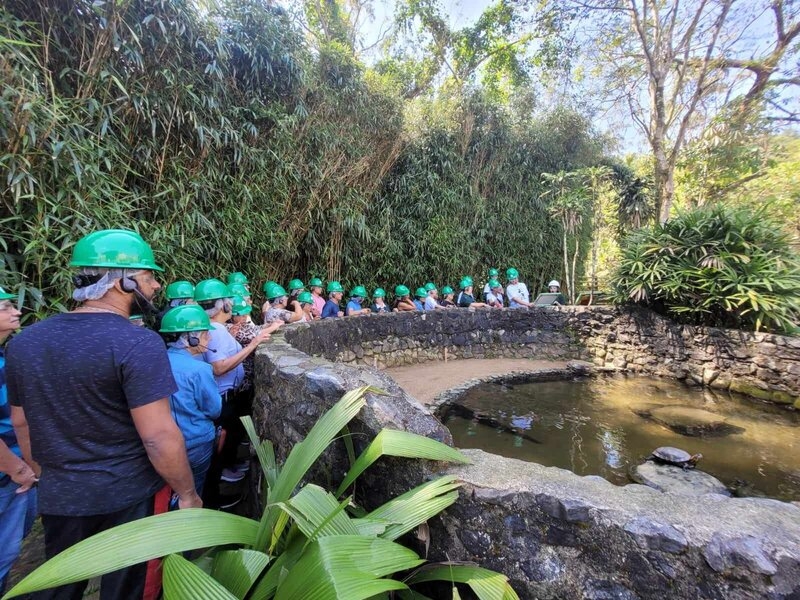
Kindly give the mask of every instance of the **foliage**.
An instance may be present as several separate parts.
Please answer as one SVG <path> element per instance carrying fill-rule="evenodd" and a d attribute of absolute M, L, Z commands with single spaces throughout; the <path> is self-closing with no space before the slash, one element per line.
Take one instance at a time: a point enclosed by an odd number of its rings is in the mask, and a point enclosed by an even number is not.
<path fill-rule="evenodd" d="M 186 600 L 227 599 L 276 600 L 389 598 L 388 591 L 407 591 L 414 582 L 440 580 L 467 584 L 480 599 L 517 599 L 505 576 L 470 565 L 451 564 L 415 571 L 403 580 L 387 577 L 416 569 L 426 561 L 395 541 L 455 502 L 459 485 L 452 476 L 444 476 L 425 483 L 367 513 L 355 506 L 352 498 L 340 498 L 356 477 L 350 477 L 335 495 L 311 483 L 298 487 L 312 465 L 366 403 L 365 394 L 381 392 L 368 387 L 350 391 L 319 419 L 303 441 L 294 446 L 283 465 L 277 465 L 271 442 L 258 440 L 249 417 L 243 419 L 259 458 L 264 480 L 264 512 L 259 520 L 202 509 L 181 510 L 136 521 L 95 535 L 54 557 L 19 583 L 4 599 L 56 585 L 83 580 L 132 564 L 167 555 L 164 564 L 164 598 Z M 356 461 L 354 468 L 361 472 L 382 455 L 466 462 L 460 452 L 439 442 L 403 431 L 383 431 Z M 192 563 L 181 556 L 181 552 L 211 547 Z"/>
<path fill-rule="evenodd" d="M 371 286 L 418 281 L 455 282 L 462 274 L 484 272 L 488 265 L 515 265 L 534 288 L 553 277 L 558 268 L 557 233 L 536 199 L 541 192 L 540 172 L 583 167 L 600 159 L 603 150 L 583 115 L 558 108 L 536 118 L 511 111 L 497 96 L 478 87 L 408 101 L 396 72 L 365 67 L 336 27 L 352 27 L 353 19 L 331 4 L 307 5 L 307 20 L 322 32 L 312 50 L 290 14 L 267 0 L 221 0 L 205 2 L 203 12 L 186 0 L 99 2 L 91 0 L 7 0 L 0 9 L 0 127 L 2 283 L 17 290 L 37 318 L 67 305 L 71 283 L 66 265 L 73 243 L 89 230 L 105 227 L 137 228 L 152 245 L 169 278 L 197 280 L 235 270 L 245 271 L 256 283 L 315 275 Z"/>
<path fill-rule="evenodd" d="M 630 301 L 648 306 L 661 313 L 690 324 L 792 332 L 796 330 L 800 316 L 800 260 L 776 221 L 768 217 L 764 209 L 754 211 L 747 208 L 717 205 L 682 212 L 664 224 L 636 231 L 626 239 L 615 281 L 617 301 Z"/>

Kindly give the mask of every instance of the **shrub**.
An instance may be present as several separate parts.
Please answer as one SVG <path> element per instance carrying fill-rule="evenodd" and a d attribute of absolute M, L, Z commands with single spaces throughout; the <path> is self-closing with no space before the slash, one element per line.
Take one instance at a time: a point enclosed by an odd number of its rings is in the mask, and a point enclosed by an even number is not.
<path fill-rule="evenodd" d="M 616 301 L 642 304 L 682 322 L 691 324 L 789 332 L 796 332 L 800 310 L 800 259 L 777 223 L 762 210 L 717 205 L 680 213 L 666 223 L 632 233 L 623 244 L 622 258 L 614 280 Z"/>

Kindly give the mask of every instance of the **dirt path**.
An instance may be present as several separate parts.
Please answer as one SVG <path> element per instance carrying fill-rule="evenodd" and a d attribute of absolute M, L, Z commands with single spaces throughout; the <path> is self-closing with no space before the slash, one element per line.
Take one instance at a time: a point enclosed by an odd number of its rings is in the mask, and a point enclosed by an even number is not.
<path fill-rule="evenodd" d="M 440 393 L 471 379 L 518 371 L 527 371 L 543 369 L 566 368 L 567 362 L 521 359 L 465 359 L 461 360 L 438 361 L 385 369 L 384 372 L 391 376 L 405 391 L 424 404 L 429 404 Z"/>

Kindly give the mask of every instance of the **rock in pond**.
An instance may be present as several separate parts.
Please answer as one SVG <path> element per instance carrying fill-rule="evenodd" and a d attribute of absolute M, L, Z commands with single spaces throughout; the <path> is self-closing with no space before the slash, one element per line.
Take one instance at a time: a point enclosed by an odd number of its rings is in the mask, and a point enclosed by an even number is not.
<path fill-rule="evenodd" d="M 666 406 L 653 409 L 648 413 L 651 419 L 668 427 L 677 433 L 689 436 L 697 436 L 710 434 L 723 435 L 737 431 L 739 428 L 728 424 L 725 417 L 706 410 L 687 406 Z"/>
<path fill-rule="evenodd" d="M 630 410 L 635 414 L 642 417 L 647 418 L 651 417 L 652 411 L 656 409 L 662 408 L 665 406 L 662 404 L 650 402 L 636 402 L 629 405 Z"/>
<path fill-rule="evenodd" d="M 721 481 L 706 473 L 693 469 L 686 469 L 670 465 L 662 465 L 651 462 L 647 462 L 634 468 L 631 475 L 635 481 L 661 491 L 685 495 L 700 495 L 712 493 L 730 496 L 728 491 Z"/>

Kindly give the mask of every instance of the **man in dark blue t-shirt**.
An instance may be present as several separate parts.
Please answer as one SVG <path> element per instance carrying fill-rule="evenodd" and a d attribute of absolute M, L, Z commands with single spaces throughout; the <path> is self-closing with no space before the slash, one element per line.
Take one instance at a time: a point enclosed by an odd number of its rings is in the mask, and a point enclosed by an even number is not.
<path fill-rule="evenodd" d="M 13 420 L 24 458 L 40 471 L 39 500 L 45 534 L 45 551 L 48 558 L 90 536 L 114 526 L 153 514 L 155 494 L 167 483 L 178 496 L 180 508 L 203 506 L 196 492 L 182 436 L 170 413 L 169 397 L 176 389 L 164 344 L 156 333 L 128 322 L 129 315 L 147 308 L 159 285 L 153 276 L 156 266 L 150 247 L 134 231 L 108 230 L 91 234 L 77 242 L 70 265 L 79 268 L 73 298 L 81 303 L 75 311 L 54 316 L 25 329 L 10 342 L 7 352 L 7 382 Z M 106 599 L 131 600 L 144 597 L 146 563 L 103 576 L 100 595 Z M 81 582 L 40 593 L 36 598 L 81 598 L 87 582 Z"/>
<path fill-rule="evenodd" d="M 321 315 L 322 319 L 342 317 L 344 315 L 340 309 L 340 303 L 343 295 L 344 289 L 339 282 L 335 281 L 329 282 L 327 287 L 328 299 L 323 307 Z"/>

